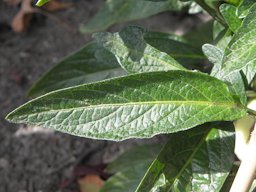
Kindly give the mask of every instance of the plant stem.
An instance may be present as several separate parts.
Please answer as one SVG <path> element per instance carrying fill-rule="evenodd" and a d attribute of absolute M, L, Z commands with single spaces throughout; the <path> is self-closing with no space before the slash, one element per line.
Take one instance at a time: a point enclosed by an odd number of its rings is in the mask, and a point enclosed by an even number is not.
<path fill-rule="evenodd" d="M 195 2 L 199 5 L 206 11 L 216 20 L 224 26 L 226 26 L 226 23 L 222 16 L 218 10 L 213 9 L 206 4 L 203 0 L 195 0 Z"/>
<path fill-rule="evenodd" d="M 231 187 L 230 192 L 248 192 L 255 178 L 256 166 L 256 125 L 255 123 L 254 127 L 253 131 L 252 131 L 250 139 L 247 146 L 245 150 L 245 155 L 242 160 L 238 171 Z"/>

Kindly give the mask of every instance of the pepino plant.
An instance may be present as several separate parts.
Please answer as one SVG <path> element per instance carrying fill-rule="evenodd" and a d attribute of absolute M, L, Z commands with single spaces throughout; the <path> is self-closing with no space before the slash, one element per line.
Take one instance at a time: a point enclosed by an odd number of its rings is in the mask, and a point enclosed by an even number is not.
<path fill-rule="evenodd" d="M 108 192 L 189 191 L 197 192 L 222 191 L 242 192 L 253 191 L 256 185 L 254 181 L 256 168 L 256 129 L 255 125 L 256 103 L 256 4 L 255 0 L 228 0 L 224 1 L 206 0 L 107 0 L 98 14 L 88 23 L 80 28 L 81 32 L 88 33 L 94 32 L 93 37 L 94 41 L 64 59 L 39 79 L 29 91 L 29 95 L 36 98 L 19 107 L 6 117 L 10 122 L 31 124 L 53 129 L 81 137 L 119 141 L 132 138 L 150 138 L 159 134 L 168 134 L 169 140 L 164 146 L 155 145 L 139 147 L 128 152 L 109 165 L 107 170 L 114 174 L 105 184 L 101 191 Z M 188 32 L 183 36 L 150 31 L 138 26 L 127 26 L 117 33 L 101 32 L 113 24 L 143 18 L 166 10 L 197 12 L 203 10 L 210 14 L 214 20 L 202 25 L 198 30 Z M 37 5 L 44 4 L 42 0 Z"/>

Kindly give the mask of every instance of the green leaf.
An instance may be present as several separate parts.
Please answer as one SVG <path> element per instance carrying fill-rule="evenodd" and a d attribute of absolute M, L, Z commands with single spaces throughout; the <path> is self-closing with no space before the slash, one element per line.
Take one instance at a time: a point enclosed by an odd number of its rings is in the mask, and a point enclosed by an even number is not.
<path fill-rule="evenodd" d="M 176 60 L 185 67 L 191 69 L 199 68 L 199 64 L 205 57 L 200 49 L 189 44 L 189 42 L 185 39 L 178 36 L 172 35 L 174 34 L 170 34 L 155 32 L 147 32 L 144 36 L 144 38 L 147 43 L 161 51 L 166 53 Z"/>
<path fill-rule="evenodd" d="M 230 121 L 243 117 L 247 112 L 246 108 L 240 105 L 239 101 L 234 98 L 227 85 L 221 81 L 208 75 L 197 72 L 179 71 L 169 71 L 167 72 L 154 72 L 137 74 L 74 87 L 52 92 L 29 102 L 15 110 L 6 117 L 9 121 L 20 123 L 26 123 L 54 129 L 71 134 L 83 137 L 114 140 L 122 140 L 130 138 L 147 138 L 162 133 L 170 133 L 188 129 L 200 124 L 211 121 Z"/>
<path fill-rule="evenodd" d="M 38 0 L 36 4 L 36 6 L 41 6 L 45 4 L 51 0 Z"/>
<path fill-rule="evenodd" d="M 81 32 L 86 33 L 90 33 L 98 31 L 102 31 L 106 29 L 112 25 L 117 23 L 121 23 L 133 20 L 141 19 L 164 11 L 171 10 L 179 10 L 189 4 L 178 0 L 171 0 L 160 2 L 153 2 L 142 0 L 107 0 L 103 6 L 100 10 L 85 26 L 81 26 Z"/>
<path fill-rule="evenodd" d="M 150 165 L 151 162 L 145 162 L 145 163 L 134 166 L 130 166 L 129 169 L 124 170 L 117 173 L 113 176 L 108 179 L 100 191 L 101 192 L 134 192 L 140 181 L 143 178 L 144 174 Z M 131 158 L 130 161 L 132 161 Z"/>
<path fill-rule="evenodd" d="M 238 7 L 237 10 L 237 16 L 238 14 L 239 18 L 243 18 L 247 16 L 245 15 L 248 15 L 250 9 L 253 5 L 254 3 L 255 5 L 255 0 L 242 0 L 242 1 Z"/>
<path fill-rule="evenodd" d="M 199 127 L 195 129 L 171 135 L 171 139 L 162 150 L 156 159 L 151 165 L 137 189 L 136 192 L 157 191 L 201 191 L 199 192 L 219 191 L 230 171 L 234 160 L 234 133 L 232 123 L 228 124 L 222 124 L 222 127 L 216 127 L 211 129 L 204 127 Z"/>
<path fill-rule="evenodd" d="M 228 4 L 222 4 L 220 7 L 220 11 L 222 14 L 226 22 L 231 30 L 236 33 L 239 28 L 242 24 L 242 20 L 236 15 L 237 8 L 235 6 Z"/>
<path fill-rule="evenodd" d="M 73 53 L 65 58 L 39 79 L 33 86 L 30 90 L 28 94 L 31 96 L 35 96 L 47 93 L 51 91 L 64 88 L 82 84 L 101 80 L 126 74 L 126 72 L 120 67 L 113 54 L 108 51 L 98 44 L 96 43 L 90 43 L 81 49 Z"/>
<path fill-rule="evenodd" d="M 224 56 L 224 55 L 223 51 L 215 46 L 209 44 L 205 44 L 202 48 L 205 55 L 206 55 L 210 62 L 214 64 L 214 66 L 211 72 L 211 76 L 213 76 L 228 83 L 230 88 L 234 93 L 234 94 L 238 95 L 240 100 L 243 105 L 246 105 L 247 99 L 247 95 L 246 97 L 244 82 L 240 72 L 236 72 L 225 76 L 222 71 L 221 68 L 221 63 Z"/>
<path fill-rule="evenodd" d="M 141 27 L 131 26 L 132 27 L 127 27 L 117 33 L 102 32 L 96 33 L 93 36 L 97 41 L 99 43 L 104 47 L 115 55 L 119 63 L 127 72 L 132 73 L 137 73 L 155 71 L 180 70 L 185 70 L 185 68 L 180 65 L 177 61 L 167 54 L 158 50 L 145 42 L 144 39 L 145 30 Z"/>
<path fill-rule="evenodd" d="M 197 48 L 201 49 L 202 45 L 206 43 L 212 43 L 213 41 L 213 33 L 212 35 L 213 27 L 213 21 L 210 21 L 203 24 L 194 30 L 189 31 L 189 32 L 184 35 L 184 38 L 187 39 L 190 44 Z"/>
<path fill-rule="evenodd" d="M 120 155 L 120 156 L 107 166 L 106 171 L 109 173 L 115 173 L 129 169 L 132 167 L 134 167 L 140 164 L 151 163 L 152 163 L 160 151 L 163 146 L 162 146 L 159 144 L 150 144 L 152 145 L 148 145 L 136 146 L 132 148 Z M 132 158 L 132 162 L 131 160 Z"/>
<path fill-rule="evenodd" d="M 247 78 L 248 82 L 249 83 L 253 80 L 249 77 L 254 76 L 254 75 L 250 74 L 248 75 L 246 72 L 246 68 L 250 68 L 250 70 L 249 71 L 254 73 L 255 74 L 256 70 L 256 38 L 254 38 L 256 35 L 256 3 L 251 9 L 249 13 L 244 20 L 242 25 L 232 39 L 225 51 L 223 60 L 222 65 L 222 70 L 224 71 L 224 75 L 227 75 L 244 69 L 244 72 Z"/>
<path fill-rule="evenodd" d="M 143 178 L 144 174 L 150 165 L 157 156 L 162 147 L 162 146 L 158 144 L 148 145 L 143 146 L 135 147 L 126 152 L 119 157 L 107 167 L 106 171 L 109 173 L 116 173 L 108 179 L 101 190 L 101 192 L 134 192 L 140 181 Z"/>

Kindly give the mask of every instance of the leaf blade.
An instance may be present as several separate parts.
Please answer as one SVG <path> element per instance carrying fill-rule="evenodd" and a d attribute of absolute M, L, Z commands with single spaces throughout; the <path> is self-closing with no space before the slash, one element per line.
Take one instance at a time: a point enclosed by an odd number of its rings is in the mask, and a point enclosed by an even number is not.
<path fill-rule="evenodd" d="M 107 0 L 103 6 L 100 10 L 86 25 L 82 25 L 80 29 L 81 33 L 90 33 L 98 31 L 104 31 L 113 24 L 125 22 L 133 20 L 145 18 L 152 15 L 165 11 L 170 10 L 179 10 L 188 4 L 184 2 L 181 2 L 177 0 L 171 0 L 164 2 L 153 2 L 141 0 L 114 0 L 116 1 Z"/>
<path fill-rule="evenodd" d="M 181 133 L 177 133 L 171 136 L 170 141 L 165 146 L 151 165 L 137 189 L 136 192 L 140 192 L 157 190 L 164 191 L 219 191 L 230 171 L 232 167 L 233 163 L 234 137 L 234 133 L 231 125 L 229 124 L 225 130 L 221 129 L 201 127 Z"/>
<path fill-rule="evenodd" d="M 125 28 L 119 32 L 114 34 L 106 32 L 96 33 L 93 36 L 99 44 L 100 44 L 115 55 L 119 63 L 127 72 L 132 73 L 137 73 L 155 71 L 180 70 L 185 70 L 185 68 L 180 65 L 177 61 L 167 54 L 158 50 L 145 42 L 144 39 L 145 30 L 143 28 L 135 26 Z"/>
<path fill-rule="evenodd" d="M 167 72 L 158 72 L 144 73 L 122 77 L 90 84 L 83 85 L 52 92 L 31 101 L 17 109 L 8 115 L 7 119 L 13 122 L 28 123 L 51 128 L 71 134 L 84 137 L 114 140 L 121 140 L 138 137 L 143 138 L 147 138 L 162 133 L 170 133 L 188 129 L 200 124 L 210 121 L 227 121 L 240 118 L 246 114 L 246 109 L 234 98 L 232 93 L 230 93 L 226 84 L 210 76 L 196 72 L 176 71 L 169 71 Z"/>
<path fill-rule="evenodd" d="M 56 65 L 42 76 L 31 88 L 28 93 L 29 96 L 36 96 L 40 95 L 56 90 L 74 86 L 86 83 L 88 83 L 105 79 L 118 76 L 126 75 L 126 71 L 122 70 L 115 58 L 112 54 L 96 43 L 93 42 L 88 44 L 79 50 L 71 54 L 65 58 Z"/>
<path fill-rule="evenodd" d="M 251 8 L 249 13 L 245 18 L 242 24 L 242 26 L 238 29 L 237 34 L 235 34 L 225 51 L 224 56 L 222 63 L 222 69 L 225 73 L 225 75 L 242 70 L 246 73 L 245 67 L 249 67 L 255 74 L 256 70 L 256 41 L 254 37 L 256 36 L 256 32 L 255 28 L 256 22 L 256 4 L 254 4 Z M 247 78 L 249 84 L 251 82 L 252 78 Z M 248 77 L 253 76 L 252 74 L 248 74 Z"/>

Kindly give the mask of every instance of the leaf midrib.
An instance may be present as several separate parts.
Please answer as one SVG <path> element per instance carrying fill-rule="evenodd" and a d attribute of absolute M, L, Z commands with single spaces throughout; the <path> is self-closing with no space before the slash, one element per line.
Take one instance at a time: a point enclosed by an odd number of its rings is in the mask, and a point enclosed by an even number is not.
<path fill-rule="evenodd" d="M 73 110 L 98 108 L 122 106 L 142 105 L 162 105 L 164 104 L 169 105 L 174 104 L 179 105 L 177 104 L 184 105 L 194 105 L 192 104 L 199 105 L 211 106 L 213 107 L 215 106 L 227 108 L 236 108 L 240 110 L 244 109 L 243 108 L 234 103 L 220 102 L 199 101 L 156 101 L 153 101 L 149 102 L 141 102 L 121 103 L 109 104 L 91 105 L 85 106 L 72 108 L 58 109 L 52 109 L 39 112 L 31 113 L 25 115 L 32 115 L 44 113 L 57 112 L 61 112 Z M 7 118 L 17 111 L 24 106 L 21 106 L 7 116 Z M 29 104 L 28 102 L 26 105 Z M 31 102 L 34 100 L 30 101 Z"/>
<path fill-rule="evenodd" d="M 178 180 L 188 166 L 191 162 L 194 157 L 200 148 L 202 144 L 203 145 L 204 142 L 211 130 L 212 129 L 208 130 L 198 143 L 196 148 L 195 149 L 191 154 L 187 160 L 185 164 L 175 178 L 173 178 L 171 182 L 172 182 L 172 183 L 168 191 L 169 192 L 170 192 L 172 188 L 178 181 Z"/>

